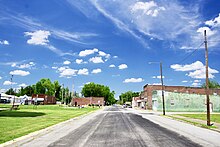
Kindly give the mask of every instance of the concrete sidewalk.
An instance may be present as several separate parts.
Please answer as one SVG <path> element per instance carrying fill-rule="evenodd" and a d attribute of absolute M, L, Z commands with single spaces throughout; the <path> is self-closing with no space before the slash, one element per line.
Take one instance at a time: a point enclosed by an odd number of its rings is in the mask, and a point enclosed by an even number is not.
<path fill-rule="evenodd" d="M 161 126 L 177 133 L 184 136 L 197 143 L 198 143 L 203 146 L 216 147 L 220 147 L 220 140 L 219 142 L 220 137 L 220 133 L 215 131 L 199 127 L 183 122 L 175 120 L 174 119 L 162 116 L 161 115 L 160 117 L 161 113 L 144 110 L 135 110 L 137 114 L 142 116 L 142 117 L 147 119 Z"/>

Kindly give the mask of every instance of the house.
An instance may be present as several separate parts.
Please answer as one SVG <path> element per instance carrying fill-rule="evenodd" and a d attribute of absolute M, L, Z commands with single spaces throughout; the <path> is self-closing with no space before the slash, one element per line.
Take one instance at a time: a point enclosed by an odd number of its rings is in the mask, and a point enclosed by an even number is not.
<path fill-rule="evenodd" d="M 21 103 L 22 102 L 21 98 L 14 95 L 10 95 L 3 93 L 1 93 L 0 96 L 0 103 L 11 103 L 12 105 L 13 101 L 15 103 Z"/>
<path fill-rule="evenodd" d="M 142 100 L 141 96 L 138 97 L 133 97 L 132 100 L 132 108 L 133 108 L 137 107 L 146 109 L 146 106 L 145 108 L 147 100 L 143 98 Z"/>
<path fill-rule="evenodd" d="M 164 86 L 165 107 L 166 111 L 198 111 L 202 112 L 206 111 L 207 106 L 206 101 L 206 91 L 204 88 L 196 87 L 175 86 Z M 143 87 L 143 91 L 139 98 L 140 99 L 136 98 L 133 99 L 134 103 L 137 103 L 137 107 L 142 107 L 141 102 L 145 101 L 145 106 L 147 110 L 161 111 L 162 109 L 162 89 L 161 85 L 148 85 L 148 84 Z M 210 98 L 210 105 L 211 111 L 220 112 L 220 89 L 209 89 L 208 94 L 209 92 Z"/>
<path fill-rule="evenodd" d="M 21 104 L 29 105 L 32 104 L 32 97 L 25 95 L 19 97 L 21 100 Z"/>
<path fill-rule="evenodd" d="M 56 98 L 54 96 L 50 96 L 45 94 L 33 94 L 32 97 L 32 102 L 34 103 L 46 105 L 52 104 L 56 104 Z"/>
<path fill-rule="evenodd" d="M 72 106 L 81 106 L 90 105 L 94 105 L 92 104 L 99 106 L 104 106 L 104 97 L 87 97 L 85 98 L 72 98 L 71 103 Z"/>
<path fill-rule="evenodd" d="M 12 95 L 8 95 L 4 93 L 0 93 L 0 103 L 10 103 L 13 96 Z"/>

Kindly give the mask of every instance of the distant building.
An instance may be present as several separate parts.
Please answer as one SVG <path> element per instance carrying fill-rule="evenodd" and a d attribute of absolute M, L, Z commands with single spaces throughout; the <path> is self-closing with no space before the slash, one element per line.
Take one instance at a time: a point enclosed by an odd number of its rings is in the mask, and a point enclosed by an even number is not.
<path fill-rule="evenodd" d="M 49 96 L 45 94 L 33 94 L 32 96 L 32 100 L 33 104 L 34 102 L 38 104 L 48 105 L 51 104 L 56 104 L 56 97 L 52 96 Z"/>
<path fill-rule="evenodd" d="M 72 106 L 80 106 L 85 105 L 83 106 L 88 105 L 90 104 L 91 106 L 93 104 L 99 106 L 97 105 L 104 106 L 104 97 L 87 97 L 85 98 L 72 98 L 71 103 Z"/>
<path fill-rule="evenodd" d="M 206 91 L 204 88 L 196 87 L 173 86 L 172 86 L 164 86 L 165 104 L 165 109 L 168 111 L 206 111 Z M 162 109 L 162 99 L 161 95 L 162 93 L 161 86 L 159 85 L 146 85 L 143 87 L 143 91 L 139 97 L 140 98 L 133 98 L 133 105 L 136 107 L 140 107 L 145 108 L 149 110 L 153 110 L 157 111 L 157 110 L 161 111 Z M 209 89 L 210 101 L 210 105 L 211 111 L 220 112 L 220 89 Z"/>
<path fill-rule="evenodd" d="M 0 93 L 0 103 L 10 103 L 13 96 L 14 95 L 8 95 L 4 93 Z"/>
<path fill-rule="evenodd" d="M 0 103 L 11 103 L 12 104 L 14 100 L 14 103 L 20 103 L 21 105 L 22 101 L 22 98 L 20 97 L 18 97 L 14 95 L 10 95 L 3 93 L 1 93 L 0 96 Z"/>

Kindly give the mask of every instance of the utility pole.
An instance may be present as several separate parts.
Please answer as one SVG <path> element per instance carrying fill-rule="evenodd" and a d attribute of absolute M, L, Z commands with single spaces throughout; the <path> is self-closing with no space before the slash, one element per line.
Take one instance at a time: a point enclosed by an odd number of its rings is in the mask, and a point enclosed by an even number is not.
<path fill-rule="evenodd" d="M 64 103 L 63 92 L 64 84 L 62 84 L 62 105 Z"/>
<path fill-rule="evenodd" d="M 162 66 L 162 62 L 149 62 L 147 63 L 151 64 L 155 63 L 160 64 L 160 70 L 161 84 L 162 96 L 163 110 L 163 115 L 165 115 L 165 104 L 164 91 L 163 78 Z"/>
<path fill-rule="evenodd" d="M 165 115 L 165 103 L 164 100 L 165 102 L 164 97 L 164 89 L 163 80 L 162 67 L 162 62 L 160 62 L 160 71 L 161 79 L 162 93 L 163 109 L 163 115 Z"/>
<path fill-rule="evenodd" d="M 11 75 L 11 80 L 10 78 L 11 82 L 11 87 L 10 94 L 12 97 L 12 93 L 13 87 L 12 88 L 13 81 L 13 75 Z M 14 107 L 15 100 L 15 96 L 14 96 L 11 109 L 10 109 L 11 111 Z"/>
<path fill-rule="evenodd" d="M 206 30 L 204 30 L 204 36 L 205 42 L 204 40 L 205 46 L 205 53 L 206 67 L 206 97 L 207 111 L 207 126 L 211 126 L 210 121 L 210 106 L 209 91 L 209 84 L 208 69 L 208 48 L 207 41 Z"/>

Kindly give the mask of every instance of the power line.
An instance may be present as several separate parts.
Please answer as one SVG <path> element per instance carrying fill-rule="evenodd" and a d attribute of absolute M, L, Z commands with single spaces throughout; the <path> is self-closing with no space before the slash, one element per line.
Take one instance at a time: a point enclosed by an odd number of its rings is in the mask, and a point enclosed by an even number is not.
<path fill-rule="evenodd" d="M 183 62 L 195 53 L 204 43 L 203 41 L 196 49 L 187 56 L 178 62 L 180 64 Z"/>

